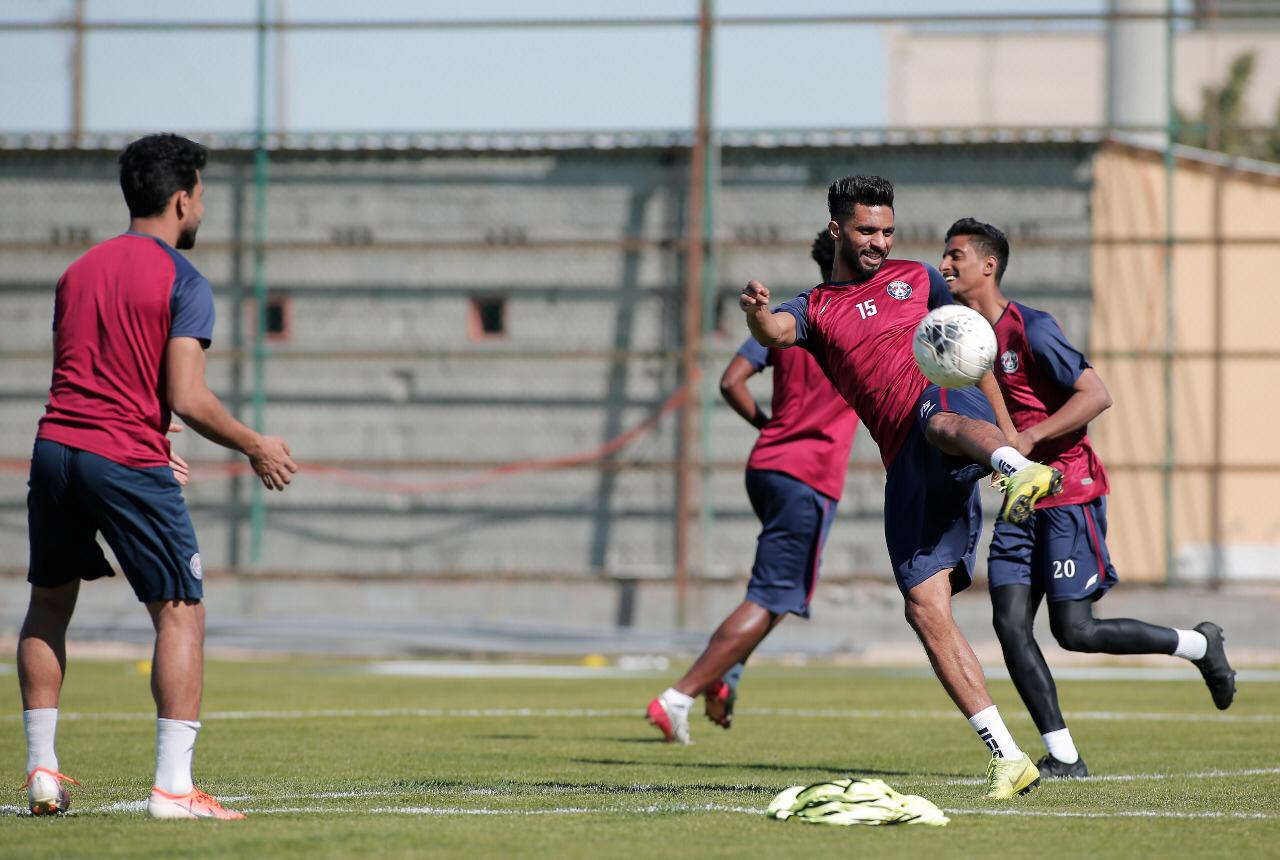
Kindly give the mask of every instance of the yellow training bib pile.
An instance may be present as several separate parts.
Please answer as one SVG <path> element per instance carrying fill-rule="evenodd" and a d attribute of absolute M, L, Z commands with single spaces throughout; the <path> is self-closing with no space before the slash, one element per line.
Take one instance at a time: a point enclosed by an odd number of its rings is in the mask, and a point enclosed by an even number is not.
<path fill-rule="evenodd" d="M 797 820 L 810 823 L 840 826 L 859 825 L 920 824 L 943 826 L 950 821 L 933 803 L 919 796 L 900 794 L 879 779 L 860 780 L 842 779 L 805 786 L 793 786 L 780 793 L 768 806 L 767 816 L 780 820 Z"/>

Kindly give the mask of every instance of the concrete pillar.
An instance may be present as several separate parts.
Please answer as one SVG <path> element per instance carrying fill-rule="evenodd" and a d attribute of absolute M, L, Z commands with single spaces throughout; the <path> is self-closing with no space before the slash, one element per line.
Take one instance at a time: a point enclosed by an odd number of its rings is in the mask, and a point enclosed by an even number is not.
<path fill-rule="evenodd" d="M 1106 99 L 1108 128 L 1134 141 L 1160 148 L 1167 146 L 1168 94 L 1166 75 L 1167 44 L 1166 21 L 1157 18 L 1111 20 L 1108 34 L 1108 67 Z M 1163 14 L 1170 8 L 1167 0 L 1110 0 L 1110 11 L 1115 14 Z M 1132 132 L 1123 130 L 1132 126 L 1150 127 L 1145 130 Z"/>

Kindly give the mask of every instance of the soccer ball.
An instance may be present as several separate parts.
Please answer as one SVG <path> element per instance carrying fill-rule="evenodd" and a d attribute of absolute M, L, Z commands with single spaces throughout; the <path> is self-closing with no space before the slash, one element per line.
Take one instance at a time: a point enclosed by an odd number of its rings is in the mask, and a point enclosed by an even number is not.
<path fill-rule="evenodd" d="M 951 304 L 938 307 L 928 313 L 916 329 L 913 340 L 913 353 L 919 369 L 932 382 L 945 388 L 960 388 L 974 385 L 992 368 L 997 349 L 995 334 L 987 320 L 979 312 L 958 304 Z"/>

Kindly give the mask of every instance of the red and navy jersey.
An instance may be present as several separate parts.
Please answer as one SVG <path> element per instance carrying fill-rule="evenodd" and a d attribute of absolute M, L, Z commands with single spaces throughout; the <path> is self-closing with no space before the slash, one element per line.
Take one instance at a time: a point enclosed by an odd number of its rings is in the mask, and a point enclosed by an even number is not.
<path fill-rule="evenodd" d="M 96 454 L 122 465 L 138 468 L 167 465 L 169 456 L 168 427 L 171 413 L 165 400 L 163 357 L 170 337 L 193 337 L 206 348 L 211 344 L 214 321 L 213 295 L 209 282 L 178 252 L 157 237 L 129 232 L 91 248 L 65 271 L 57 286 L 54 313 L 54 364 L 49 399 L 36 436 Z"/>
<path fill-rule="evenodd" d="M 761 430 L 747 463 L 749 469 L 778 471 L 787 474 L 837 502 L 843 493 L 849 456 L 857 426 L 857 416 L 831 384 L 812 356 L 802 349 L 769 349 L 749 337 L 738 351 L 758 372 L 767 366 L 773 366 L 773 386 L 771 418 Z"/>
<path fill-rule="evenodd" d="M 887 469 L 910 432 L 916 400 L 929 384 L 916 365 L 911 342 L 917 326 L 930 309 L 953 301 L 945 281 L 935 268 L 915 261 L 886 261 L 875 275 L 865 281 L 821 284 L 780 305 L 777 310 L 789 312 L 796 318 L 796 344 L 812 353 L 837 390 L 861 418 L 878 447 Z"/>
<path fill-rule="evenodd" d="M 997 339 L 998 358 L 994 371 L 1014 424 L 1021 431 L 1041 422 L 1059 409 L 1073 395 L 1075 381 L 1090 365 L 1085 356 L 1070 344 L 1052 315 L 1011 301 L 994 326 Z M 1086 503 L 1109 492 L 1109 482 L 1101 461 L 1092 447 L 1085 427 L 1039 443 L 1031 453 L 1032 458 L 1059 469 L 1065 475 L 1062 494 L 1040 501 L 1037 508 Z"/>

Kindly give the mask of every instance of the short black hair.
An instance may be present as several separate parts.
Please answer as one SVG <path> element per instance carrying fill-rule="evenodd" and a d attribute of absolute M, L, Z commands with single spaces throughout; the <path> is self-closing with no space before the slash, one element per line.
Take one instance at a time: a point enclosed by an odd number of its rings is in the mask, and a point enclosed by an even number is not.
<path fill-rule="evenodd" d="M 948 230 L 945 239 L 948 243 L 955 235 L 970 236 L 971 242 L 984 256 L 993 256 L 997 259 L 996 282 L 1000 283 L 1007 266 L 1010 254 L 1010 247 L 1006 234 L 994 226 L 968 217 L 956 221 Z"/>
<path fill-rule="evenodd" d="M 820 269 L 824 282 L 829 282 L 831 278 L 835 259 L 835 242 L 828 229 L 825 228 L 818 232 L 811 246 L 811 257 Z"/>
<path fill-rule="evenodd" d="M 199 143 L 174 134 L 165 133 L 146 136 L 130 143 L 119 156 L 120 183 L 131 217 L 140 218 L 156 216 L 163 212 L 173 194 L 181 189 L 192 193 L 207 160 L 207 149 Z"/>
<path fill-rule="evenodd" d="M 853 213 L 856 205 L 894 207 L 894 189 L 892 183 L 879 176 L 854 175 L 844 177 L 833 182 L 828 188 L 828 206 L 831 219 L 841 224 Z"/>

